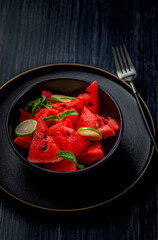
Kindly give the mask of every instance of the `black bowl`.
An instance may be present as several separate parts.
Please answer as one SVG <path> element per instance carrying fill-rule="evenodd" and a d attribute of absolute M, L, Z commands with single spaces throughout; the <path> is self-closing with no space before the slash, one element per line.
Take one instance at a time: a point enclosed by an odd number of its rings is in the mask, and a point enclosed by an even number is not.
<path fill-rule="evenodd" d="M 98 86 L 99 90 L 99 94 L 100 110 L 99 114 L 104 117 L 109 117 L 113 118 L 118 122 L 120 126 L 120 130 L 117 132 L 116 136 L 112 137 L 102 140 L 103 148 L 104 148 L 105 156 L 101 161 L 92 165 L 81 170 L 78 170 L 74 172 L 56 172 L 44 169 L 38 165 L 30 163 L 27 159 L 28 151 L 19 147 L 12 142 L 15 138 L 15 127 L 19 124 L 20 113 L 19 108 L 24 108 L 25 104 L 30 101 L 35 99 L 40 96 L 42 90 L 46 90 L 50 91 L 54 93 L 59 93 L 64 95 L 75 96 L 85 91 L 90 84 L 89 82 L 83 81 L 76 79 L 54 79 L 52 80 L 45 80 L 31 86 L 23 91 L 15 100 L 12 105 L 8 114 L 7 123 L 7 134 L 10 142 L 13 148 L 22 161 L 28 166 L 44 174 L 71 175 L 80 173 L 84 173 L 90 171 L 94 171 L 102 167 L 102 164 L 104 164 L 112 157 L 119 145 L 121 139 L 122 133 L 122 129 L 123 121 L 121 112 L 119 107 L 115 99 L 104 89 Z"/>

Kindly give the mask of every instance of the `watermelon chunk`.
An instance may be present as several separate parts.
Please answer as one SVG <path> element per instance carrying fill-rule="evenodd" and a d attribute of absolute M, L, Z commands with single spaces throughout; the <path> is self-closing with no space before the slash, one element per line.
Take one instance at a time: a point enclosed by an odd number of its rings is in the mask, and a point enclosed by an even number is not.
<path fill-rule="evenodd" d="M 110 127 L 107 125 L 105 125 L 97 129 L 98 131 L 102 133 L 103 138 L 105 139 L 109 137 L 115 136 L 116 134 L 114 130 Z"/>
<path fill-rule="evenodd" d="M 14 143 L 23 148 L 29 149 L 33 138 L 34 134 L 30 134 L 32 135 L 24 136 L 19 136 L 15 138 Z"/>
<path fill-rule="evenodd" d="M 37 121 L 40 120 L 38 119 L 42 117 L 43 118 L 48 117 L 53 115 L 57 115 L 58 113 L 58 111 L 54 109 L 48 108 L 43 108 L 41 109 L 35 113 L 34 119 Z"/>
<path fill-rule="evenodd" d="M 57 121 L 56 125 L 57 124 L 59 124 L 70 128 L 74 129 L 74 127 L 71 120 L 69 119 L 71 118 L 66 118 L 68 117 L 65 118 L 61 121 Z M 50 128 L 51 130 L 51 127 Z"/>
<path fill-rule="evenodd" d="M 60 111 L 60 113 L 65 111 L 68 110 L 72 109 L 72 108 L 79 113 L 83 110 L 84 104 L 83 106 L 83 101 L 79 99 L 76 98 L 76 99 L 69 102 L 63 103 L 58 103 L 52 104 L 53 109 L 56 109 L 59 113 Z"/>
<path fill-rule="evenodd" d="M 30 148 L 28 158 L 29 161 L 33 163 L 49 163 L 58 162 L 62 160 L 63 159 L 56 156 L 55 157 L 55 153 L 56 153 L 62 150 L 61 149 L 56 143 L 53 137 L 49 136 L 48 136 L 44 139 L 40 139 L 36 137 L 33 138 Z"/>
<path fill-rule="evenodd" d="M 56 126 L 58 124 L 74 129 L 75 128 L 74 125 L 73 120 L 76 121 L 76 118 L 72 119 L 71 119 L 67 117 L 66 116 L 63 120 L 62 118 L 62 121 L 56 121 Z M 76 123 L 75 126 L 77 125 Z M 51 130 L 51 127 L 50 128 Z"/>
<path fill-rule="evenodd" d="M 36 137 L 40 139 L 46 138 L 47 135 L 49 135 L 49 129 L 42 118 L 41 117 L 38 121 L 34 135 L 34 137 Z"/>
<path fill-rule="evenodd" d="M 84 107 L 84 108 L 81 115 L 78 123 L 77 128 L 78 129 L 82 127 L 88 127 L 93 128 L 97 130 L 102 133 L 102 135 L 104 139 L 108 137 L 115 136 L 116 134 L 112 126 L 112 122 L 110 126 L 110 124 L 108 124 L 109 119 L 105 119 L 105 118 L 91 112 L 88 108 Z M 114 122 L 115 122 L 115 120 L 111 121 Z"/>
<path fill-rule="evenodd" d="M 68 160 L 65 160 L 65 159 L 61 161 L 60 162 L 48 164 L 44 164 L 44 168 L 50 170 L 60 172 L 72 172 L 77 170 L 76 165 L 76 164 Z"/>
<path fill-rule="evenodd" d="M 44 90 L 43 89 L 42 94 L 47 98 L 45 99 L 52 103 L 53 103 L 55 102 L 51 99 L 52 93 L 49 91 Z"/>
<path fill-rule="evenodd" d="M 73 116 L 69 116 L 65 117 L 65 121 L 66 119 L 70 119 L 69 120 L 71 123 L 72 127 L 70 128 L 76 129 L 78 122 L 78 115 L 71 115 Z M 63 118 L 62 122 L 64 120 Z"/>
<path fill-rule="evenodd" d="M 94 142 L 83 152 L 77 157 L 78 162 L 81 164 L 86 165 L 84 166 L 88 165 L 91 165 L 99 161 L 104 158 L 104 151 L 102 145 L 99 141 L 95 141 L 97 142 Z"/>
<path fill-rule="evenodd" d="M 20 122 L 21 122 L 28 119 L 33 119 L 32 113 L 31 115 L 29 112 L 25 111 L 21 108 L 19 109 L 21 114 L 20 117 Z"/>
<path fill-rule="evenodd" d="M 49 136 L 49 130 L 44 122 L 42 118 L 40 118 L 37 124 L 37 126 L 31 144 L 28 156 L 28 160 L 33 163 L 47 163 L 58 162 L 62 160 L 63 159 L 56 156 L 55 157 L 55 153 L 56 153 L 62 150 L 61 149 L 60 146 L 56 143 L 55 139 L 51 136 Z"/>
<path fill-rule="evenodd" d="M 61 121 L 57 121 L 57 123 L 62 122 L 63 122 L 67 119 L 69 119 L 70 122 L 71 120 L 71 126 L 70 127 L 74 129 L 76 129 L 78 123 L 79 117 L 79 115 L 71 115 L 64 117 Z M 67 111 L 76 111 L 74 110 L 76 109 L 72 108 L 68 110 L 65 110 Z M 62 113 L 61 111 L 58 115 L 58 116 L 63 113 L 65 112 L 64 110 Z M 65 123 L 64 125 L 66 126 Z"/>
<path fill-rule="evenodd" d="M 62 150 L 73 152 L 75 156 L 77 156 L 87 148 L 90 144 L 90 143 L 86 138 L 82 136 L 74 130 L 71 128 L 66 127 L 60 124 L 57 124 L 49 128 L 51 136 L 53 136 L 56 141 L 60 145 Z"/>
<path fill-rule="evenodd" d="M 97 116 L 93 113 L 86 107 L 85 106 L 82 112 L 78 123 L 77 128 L 78 130 L 81 127 L 90 127 L 96 129 L 97 129 Z"/>
<path fill-rule="evenodd" d="M 86 89 L 86 93 L 81 93 L 77 98 L 82 100 L 84 104 L 84 106 L 85 106 L 91 111 L 96 114 L 100 113 L 99 112 L 99 99 L 98 90 L 97 81 L 94 81 L 94 82 L 90 84 L 88 88 Z"/>
<path fill-rule="evenodd" d="M 113 119 L 109 117 L 108 116 L 107 121 L 108 126 L 112 128 L 116 131 L 118 131 L 120 128 L 119 124 Z"/>
<path fill-rule="evenodd" d="M 49 117 L 50 116 L 59 114 L 58 113 L 58 111 L 54 109 L 48 108 L 43 108 L 41 109 L 35 113 L 34 119 L 37 121 L 41 118 Z M 51 121 L 45 121 L 46 125 L 50 127 L 51 126 L 55 124 L 57 122 L 53 120 L 49 120 Z"/>

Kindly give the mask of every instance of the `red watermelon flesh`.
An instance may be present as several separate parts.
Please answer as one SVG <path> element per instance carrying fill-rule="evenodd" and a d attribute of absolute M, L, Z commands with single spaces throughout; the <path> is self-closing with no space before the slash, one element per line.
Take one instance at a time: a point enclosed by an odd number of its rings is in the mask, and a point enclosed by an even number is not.
<path fill-rule="evenodd" d="M 85 106 L 82 112 L 78 123 L 77 128 L 78 130 L 81 127 L 90 127 L 96 129 L 97 127 L 97 116 L 93 113 L 86 107 Z"/>
<path fill-rule="evenodd" d="M 52 93 L 48 91 L 44 90 L 43 89 L 42 93 L 46 98 L 49 102 L 54 103 L 54 100 L 51 99 Z"/>
<path fill-rule="evenodd" d="M 32 140 L 29 152 L 28 159 L 30 162 L 35 163 L 49 163 L 61 161 L 62 159 L 54 155 L 58 152 L 62 150 L 61 149 L 52 136 L 49 136 L 49 130 L 42 118 L 40 118 L 37 124 L 33 139 Z"/>
<path fill-rule="evenodd" d="M 109 137 L 115 136 L 116 134 L 114 130 L 110 127 L 107 125 L 105 125 L 97 129 L 98 131 L 102 133 L 103 138 L 105 139 Z"/>
<path fill-rule="evenodd" d="M 35 113 L 34 119 L 37 121 L 41 118 L 49 117 L 50 116 L 59 114 L 58 113 L 58 111 L 54 109 L 48 108 L 43 108 L 41 109 Z M 53 120 L 49 120 L 51 121 L 45 121 L 46 125 L 50 127 L 51 126 L 55 124 L 57 122 Z"/>
<path fill-rule="evenodd" d="M 88 165 L 91 165 L 99 161 L 104 158 L 104 151 L 101 143 L 97 141 L 95 142 L 94 142 L 83 152 L 77 157 L 78 162 L 81 164 L 86 165 L 84 166 Z"/>
<path fill-rule="evenodd" d="M 81 115 L 78 123 L 77 128 L 78 130 L 81 127 L 88 127 L 93 128 L 101 132 L 103 136 L 103 138 L 112 137 L 110 136 L 115 136 L 116 134 L 113 128 L 109 125 L 108 124 L 108 119 L 106 119 L 98 115 L 91 112 L 88 108 L 84 107 L 84 108 Z"/>
<path fill-rule="evenodd" d="M 64 119 L 61 121 L 57 121 L 55 125 L 53 125 L 50 127 L 49 128 L 49 135 L 52 135 L 52 131 L 54 131 L 54 126 L 56 130 L 56 127 L 59 125 L 66 126 L 66 127 L 74 129 L 74 128 L 70 119 L 64 118 L 66 119 Z"/>
<path fill-rule="evenodd" d="M 116 131 L 118 131 L 120 127 L 118 123 L 113 119 L 109 117 L 106 120 L 104 117 L 97 115 L 97 130 L 101 132 L 104 138 L 105 138 L 109 137 L 114 136 L 116 135 Z"/>
<path fill-rule="evenodd" d="M 76 128 L 78 121 L 78 115 L 71 115 L 66 117 L 65 117 L 60 121 L 61 120 L 55 121 L 54 122 L 55 124 L 54 125 L 57 124 L 55 125 L 59 124 L 73 129 Z M 53 125 L 49 127 L 50 131 L 51 129 L 51 128 Z M 57 115 L 59 116 L 61 114 L 63 114 L 61 113 L 59 114 Z M 69 110 L 73 110 L 75 109 L 71 109 Z"/>
<path fill-rule="evenodd" d="M 115 131 L 118 131 L 120 127 L 118 123 L 113 119 L 109 117 L 105 118 L 99 115 L 96 115 L 97 119 L 97 126 L 98 128 L 103 126 L 106 125 L 107 125 Z"/>
<path fill-rule="evenodd" d="M 74 115 L 70 116 L 65 117 L 70 120 L 72 124 L 74 130 L 75 129 L 76 129 L 78 122 L 78 115 Z"/>
<path fill-rule="evenodd" d="M 65 118 L 61 121 L 59 121 L 56 123 L 70 128 L 74 129 L 74 127 L 71 120 L 69 120 L 71 119 L 67 117 Z M 51 127 L 50 128 L 51 130 Z"/>
<path fill-rule="evenodd" d="M 83 101 L 79 99 L 74 99 L 76 100 L 73 100 L 69 102 L 64 103 L 60 103 L 52 104 L 53 109 L 55 109 L 59 112 L 63 112 L 67 110 L 70 110 L 72 108 L 79 113 L 83 110 L 84 104 L 83 106 Z"/>
<path fill-rule="evenodd" d="M 46 137 L 48 134 L 49 136 L 49 129 L 42 118 L 40 118 L 37 123 L 36 130 L 35 129 L 34 137 L 36 137 L 40 139 L 42 139 Z"/>
<path fill-rule="evenodd" d="M 109 122 L 107 123 L 109 127 L 113 128 L 115 131 L 118 131 L 120 128 L 119 124 L 113 119 L 109 117 L 108 117 L 107 121 Z"/>
<path fill-rule="evenodd" d="M 35 113 L 34 119 L 38 121 L 40 117 L 41 118 L 42 117 L 43 118 L 48 117 L 53 115 L 57 115 L 58 113 L 58 111 L 54 109 L 48 108 L 43 108 L 41 109 Z"/>
<path fill-rule="evenodd" d="M 65 159 L 61 161 L 60 162 L 48 164 L 44 164 L 44 168 L 50 170 L 58 172 L 72 172 L 77 170 L 76 165 L 75 163 L 68 160 L 65 160 Z"/>
<path fill-rule="evenodd" d="M 74 126 L 71 119 L 70 121 L 70 118 L 66 118 L 68 117 L 65 118 L 61 121 L 57 121 L 56 124 L 57 126 L 59 124 L 70 128 L 74 129 Z M 51 129 L 53 126 L 50 127 L 50 128 Z"/>
<path fill-rule="evenodd" d="M 57 143 L 59 143 L 62 149 L 63 150 L 73 152 L 75 156 L 78 156 L 82 152 L 88 147 L 90 143 L 86 138 L 82 136 L 71 128 L 66 127 L 59 124 L 58 124 L 56 125 L 55 125 L 50 128 L 51 132 L 52 137 L 53 136 Z"/>
<path fill-rule="evenodd" d="M 36 136 L 35 136 L 32 141 L 29 152 L 28 159 L 30 162 L 35 163 L 49 163 L 58 162 L 62 160 L 62 158 L 55 156 L 55 153 L 57 153 L 62 150 L 61 149 L 57 144 L 54 139 L 54 138 L 50 136 L 46 136 L 46 138 L 41 139 Z"/>
<path fill-rule="evenodd" d="M 21 122 L 28 119 L 33 119 L 33 117 L 29 112 L 25 111 L 21 108 L 19 109 L 21 114 L 20 117 L 20 122 Z"/>
<path fill-rule="evenodd" d="M 71 126 L 72 124 L 71 128 L 76 129 L 78 123 L 79 115 L 70 115 L 66 117 L 64 117 L 61 121 L 57 121 L 57 123 L 60 122 L 62 122 L 66 120 L 67 119 L 69 119 L 71 122 Z M 74 111 L 76 111 L 74 110 L 76 109 L 72 108 L 68 110 L 65 111 Z M 59 116 L 61 114 L 65 112 L 64 110 L 63 112 L 61 112 L 57 115 Z"/>
<path fill-rule="evenodd" d="M 85 106 L 91 111 L 96 114 L 100 113 L 99 112 L 99 99 L 98 90 L 97 81 L 94 81 L 94 82 L 90 84 L 88 88 L 86 89 L 86 93 L 81 93 L 77 98 L 82 100 L 84 104 L 84 106 Z"/>
<path fill-rule="evenodd" d="M 78 115 L 71 115 L 73 116 L 69 116 L 65 117 L 65 121 L 66 119 L 70 119 L 69 120 L 71 123 L 72 127 L 70 128 L 76 129 L 78 122 Z M 63 120 L 64 120 L 64 119 L 63 118 Z"/>
<path fill-rule="evenodd" d="M 15 138 L 14 143 L 23 148 L 29 149 L 33 138 L 34 134 L 30 134 L 32 135 L 24 136 L 19 136 Z"/>

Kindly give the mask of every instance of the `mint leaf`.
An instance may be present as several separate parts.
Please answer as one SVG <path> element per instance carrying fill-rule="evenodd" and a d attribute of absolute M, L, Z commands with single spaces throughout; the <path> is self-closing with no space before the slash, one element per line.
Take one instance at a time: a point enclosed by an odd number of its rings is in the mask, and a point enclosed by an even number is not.
<path fill-rule="evenodd" d="M 80 169 L 84 169 L 84 165 L 80 165 L 82 164 L 78 165 L 79 170 Z"/>
<path fill-rule="evenodd" d="M 66 111 L 60 114 L 59 115 L 59 119 L 60 121 L 65 117 L 72 115 L 78 115 L 78 112 L 74 111 Z"/>
<path fill-rule="evenodd" d="M 46 99 L 46 103 L 43 105 L 48 108 L 52 108 L 52 104 L 47 100 Z"/>
<path fill-rule="evenodd" d="M 42 104 L 42 98 L 37 98 L 34 102 L 35 106 L 37 106 L 41 104 Z"/>
<path fill-rule="evenodd" d="M 42 94 L 41 95 L 41 101 L 43 104 L 46 99 L 46 96 Z"/>
<path fill-rule="evenodd" d="M 50 121 L 51 120 L 58 121 L 59 119 L 57 115 L 53 115 L 48 117 L 42 118 L 46 121 Z"/>
<path fill-rule="evenodd" d="M 36 110 L 36 107 L 34 106 L 32 106 L 32 112 L 31 112 L 33 116 Z"/>
<path fill-rule="evenodd" d="M 55 155 L 60 157 L 71 161 L 76 163 L 77 162 L 76 159 L 75 155 L 71 152 L 69 151 L 61 151 L 55 154 Z"/>
<path fill-rule="evenodd" d="M 25 111 L 30 111 L 32 115 L 39 110 L 44 107 L 52 108 L 52 104 L 46 99 L 46 95 L 45 97 L 42 93 L 41 96 L 42 97 L 35 99 L 37 100 L 31 101 L 28 103 L 26 103 L 25 107 Z"/>
<path fill-rule="evenodd" d="M 55 154 L 55 155 L 59 157 L 63 158 L 75 163 L 76 165 L 79 169 L 83 169 L 84 167 L 84 165 L 79 165 L 75 156 L 72 152 L 68 151 L 61 151 Z"/>

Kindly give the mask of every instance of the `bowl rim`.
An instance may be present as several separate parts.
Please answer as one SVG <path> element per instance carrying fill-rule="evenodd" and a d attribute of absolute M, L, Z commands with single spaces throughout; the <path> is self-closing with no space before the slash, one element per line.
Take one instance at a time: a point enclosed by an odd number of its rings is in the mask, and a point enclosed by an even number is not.
<path fill-rule="evenodd" d="M 88 84 L 89 84 L 93 83 L 86 80 L 82 80 L 75 78 L 53 78 L 55 79 L 50 79 L 42 80 L 38 82 L 32 84 L 25 89 L 19 94 L 18 95 L 12 103 L 10 107 L 7 115 L 6 126 L 7 136 L 9 140 L 10 144 L 15 152 L 26 166 L 38 172 L 40 172 L 40 174 L 46 174 L 55 175 L 60 176 L 58 175 L 66 176 L 75 175 L 75 176 L 79 174 L 91 171 L 103 164 L 106 161 L 112 156 L 118 147 L 120 143 L 122 138 L 123 128 L 123 118 L 121 110 L 119 105 L 114 97 L 104 88 L 97 83 L 98 87 L 110 97 L 114 103 L 118 111 L 120 119 L 120 127 L 117 139 L 115 143 L 112 147 L 110 151 L 99 161 L 89 166 L 84 167 L 86 168 L 75 170 L 77 171 L 69 172 L 59 172 L 46 169 L 43 168 L 29 161 L 19 153 L 19 152 L 15 147 L 12 140 L 11 139 L 9 131 L 9 120 L 10 114 L 12 110 L 20 98 L 23 96 L 30 90 L 37 85 L 42 84 L 42 83 L 57 80 L 74 80 L 87 83 Z"/>

